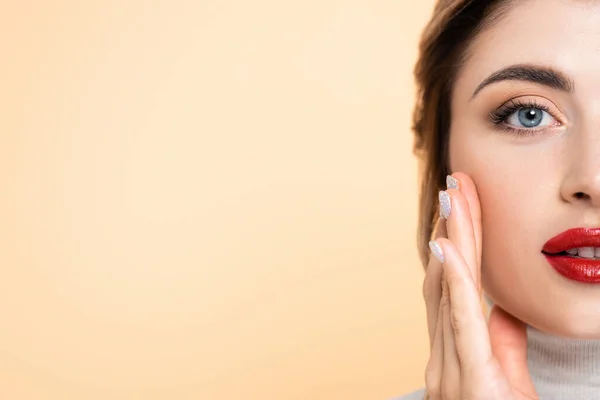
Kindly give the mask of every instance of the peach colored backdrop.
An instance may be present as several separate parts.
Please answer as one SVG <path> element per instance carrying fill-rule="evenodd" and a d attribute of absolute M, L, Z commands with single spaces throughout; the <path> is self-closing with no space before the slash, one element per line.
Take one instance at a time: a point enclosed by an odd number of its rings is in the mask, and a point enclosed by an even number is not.
<path fill-rule="evenodd" d="M 416 164 L 411 152 L 410 116 L 413 98 L 412 70 L 418 35 L 430 13 L 433 1 L 383 0 L 253 1 L 23 0 L 0 5 L 1 50 L 0 186 L 0 398 L 10 400 L 198 399 L 385 400 L 421 386 L 428 352 L 421 284 L 423 274 L 416 251 Z"/>

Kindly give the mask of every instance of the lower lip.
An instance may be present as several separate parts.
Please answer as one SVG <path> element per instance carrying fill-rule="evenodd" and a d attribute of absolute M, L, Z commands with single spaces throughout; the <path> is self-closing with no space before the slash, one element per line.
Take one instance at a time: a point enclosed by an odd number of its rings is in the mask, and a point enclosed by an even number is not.
<path fill-rule="evenodd" d="M 565 277 L 572 280 L 585 283 L 600 283 L 600 260 L 589 259 L 572 257 L 567 255 L 552 255 L 544 254 L 546 258 L 554 269 L 560 274 Z"/>

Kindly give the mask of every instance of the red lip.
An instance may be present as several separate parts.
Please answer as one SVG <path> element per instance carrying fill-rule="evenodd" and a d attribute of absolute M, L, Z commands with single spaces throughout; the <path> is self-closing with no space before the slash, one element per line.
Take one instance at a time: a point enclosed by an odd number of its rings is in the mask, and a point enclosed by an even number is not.
<path fill-rule="evenodd" d="M 582 247 L 600 247 L 600 228 L 574 228 L 566 231 L 550 239 L 544 246 L 542 251 L 553 268 L 560 274 L 569 279 L 586 283 L 600 283 L 600 260 L 589 259 L 563 254 L 567 250 Z"/>

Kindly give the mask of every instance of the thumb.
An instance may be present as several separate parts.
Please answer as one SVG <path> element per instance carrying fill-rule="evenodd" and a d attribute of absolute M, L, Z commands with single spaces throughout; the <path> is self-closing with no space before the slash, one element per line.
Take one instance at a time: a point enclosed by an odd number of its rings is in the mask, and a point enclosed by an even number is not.
<path fill-rule="evenodd" d="M 501 308 L 494 304 L 491 310 L 488 322 L 488 326 L 492 351 L 512 388 L 521 394 L 533 398 L 537 398 L 536 393 L 527 365 L 527 337 L 526 324 L 509 314 Z"/>

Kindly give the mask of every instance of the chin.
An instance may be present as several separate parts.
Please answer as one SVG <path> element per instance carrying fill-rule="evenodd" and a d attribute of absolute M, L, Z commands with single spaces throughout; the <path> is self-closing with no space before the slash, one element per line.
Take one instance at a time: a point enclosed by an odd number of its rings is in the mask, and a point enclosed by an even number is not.
<path fill-rule="evenodd" d="M 600 340 L 600 284 L 588 284 L 569 280 L 559 275 L 548 266 L 546 261 L 537 256 L 525 261 L 516 257 L 508 258 L 505 265 L 528 265 L 527 269 L 511 269 L 503 268 L 499 265 L 490 264 L 490 268 L 482 268 L 482 283 L 487 297 L 510 314 L 529 325 L 543 332 L 562 337 L 576 339 L 595 339 Z"/>
<path fill-rule="evenodd" d="M 576 295 L 568 297 L 561 296 L 552 292 L 548 297 L 541 294 L 533 299 L 529 296 L 522 298 L 499 296 L 497 304 L 518 319 L 539 330 L 557 336 L 574 339 L 593 339 L 600 340 L 600 298 L 593 301 L 588 301 Z"/>
<path fill-rule="evenodd" d="M 569 312 L 561 308 L 561 312 L 559 313 L 548 310 L 538 314 L 528 323 L 539 330 L 558 336 L 575 339 L 593 339 L 600 340 L 600 310 L 592 310 L 590 309 L 583 311 L 575 309 Z"/>

